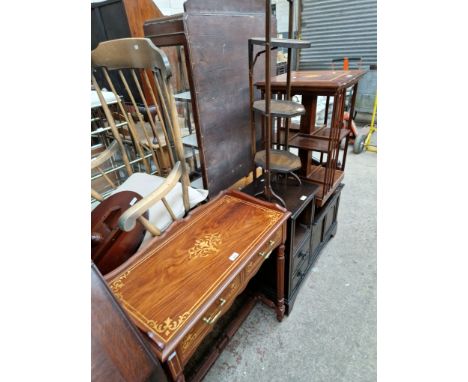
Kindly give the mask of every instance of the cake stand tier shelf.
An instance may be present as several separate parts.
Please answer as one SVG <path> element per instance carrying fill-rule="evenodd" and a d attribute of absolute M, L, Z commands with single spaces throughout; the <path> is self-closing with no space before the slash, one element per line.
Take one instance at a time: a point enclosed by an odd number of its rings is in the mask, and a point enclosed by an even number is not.
<path fill-rule="evenodd" d="M 273 172 L 277 172 L 286 173 L 297 170 L 301 168 L 301 162 L 298 156 L 293 154 L 288 151 L 280 150 L 270 150 L 270 168 Z M 255 158 L 255 164 L 260 167 L 265 168 L 266 164 L 266 150 L 261 150 L 256 153 Z"/>
<path fill-rule="evenodd" d="M 294 49 L 307 48 L 311 46 L 311 42 L 309 41 L 297 39 L 289 39 L 275 38 L 271 38 L 270 43 L 271 48 L 281 47 L 282 48 Z M 249 43 L 254 45 L 258 45 L 265 46 L 267 40 L 263 37 L 256 37 L 249 39 Z"/>
<path fill-rule="evenodd" d="M 303 105 L 299 103 L 291 101 L 279 100 L 271 100 L 270 107 L 270 115 L 273 117 L 291 118 L 297 116 L 305 114 L 305 109 Z M 254 110 L 260 112 L 264 115 L 267 112 L 265 111 L 266 105 L 265 100 L 258 100 L 253 103 Z"/>
<path fill-rule="evenodd" d="M 256 167 L 261 165 L 265 176 L 263 190 L 256 195 L 264 194 L 268 200 L 275 198 L 285 205 L 285 200 L 273 191 L 271 184 L 271 173 L 277 172 L 290 174 L 296 178 L 301 185 L 301 180 L 294 172 L 302 167 L 300 158 L 288 151 L 288 134 L 286 130 L 284 150 L 272 150 L 272 118 L 286 118 L 286 128 L 290 126 L 290 119 L 304 114 L 305 110 L 304 106 L 291 100 L 291 63 L 292 49 L 307 48 L 311 45 L 310 41 L 293 39 L 294 0 L 289 0 L 288 39 L 272 38 L 271 33 L 271 0 L 265 0 L 265 37 L 251 37 L 248 41 L 250 110 L 250 119 L 253 165 L 253 179 L 256 180 Z M 287 48 L 287 59 L 285 100 L 273 100 L 270 86 L 271 76 L 271 51 L 278 48 Z M 265 75 L 265 88 L 263 100 L 254 100 L 254 85 L 253 80 L 255 64 L 258 57 L 264 53 Z M 264 142 L 264 150 L 257 152 L 256 145 L 256 135 L 255 112 L 261 112 Z M 257 48 L 254 56 L 254 45 L 264 47 L 264 51 Z"/>

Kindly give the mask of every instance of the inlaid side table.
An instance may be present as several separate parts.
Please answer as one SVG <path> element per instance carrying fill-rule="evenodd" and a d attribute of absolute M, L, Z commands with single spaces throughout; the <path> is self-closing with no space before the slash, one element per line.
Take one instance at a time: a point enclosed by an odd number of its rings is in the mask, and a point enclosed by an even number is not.
<path fill-rule="evenodd" d="M 281 321 L 285 313 L 284 294 L 284 275 L 285 259 L 284 254 L 287 228 L 286 223 L 291 213 L 279 206 L 259 200 L 238 191 L 231 190 L 223 192 L 213 200 L 195 210 L 187 217 L 174 223 L 162 236 L 156 238 L 119 268 L 106 276 L 110 288 L 138 327 L 149 337 L 153 350 L 166 367 L 173 380 L 184 381 L 184 367 L 201 342 L 212 329 L 217 320 L 226 312 L 264 262 L 276 249 L 277 285 L 275 304 L 277 319 Z"/>

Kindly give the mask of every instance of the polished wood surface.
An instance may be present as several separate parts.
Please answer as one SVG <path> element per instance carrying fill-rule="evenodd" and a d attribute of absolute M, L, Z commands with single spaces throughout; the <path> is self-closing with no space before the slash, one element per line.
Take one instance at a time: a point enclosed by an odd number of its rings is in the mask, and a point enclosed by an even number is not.
<path fill-rule="evenodd" d="M 325 93 L 333 93 L 340 89 L 349 87 L 358 82 L 359 80 L 366 72 L 365 70 L 324 70 L 322 71 L 292 71 L 291 76 L 291 85 L 293 91 L 307 90 L 309 92 L 314 91 L 321 95 Z M 271 83 L 272 91 L 284 90 L 286 83 L 286 74 L 282 74 L 272 78 Z M 265 85 L 264 81 L 260 81 L 255 84 L 259 89 L 264 89 Z"/>
<path fill-rule="evenodd" d="M 91 269 L 91 381 L 96 382 L 129 382 L 163 382 L 168 380 L 159 362 L 145 343 L 138 330 L 129 319 L 110 291 L 96 267 L 92 264 Z"/>
<path fill-rule="evenodd" d="M 333 194 L 344 178 L 344 171 L 336 169 L 333 174 L 333 177 L 331 181 L 331 187 L 326 189 L 324 183 L 325 183 L 324 179 L 326 175 L 326 170 L 323 166 L 319 166 L 311 165 L 308 173 L 306 178 L 304 178 L 305 182 L 310 182 L 319 186 L 318 195 L 316 202 L 317 207 L 322 207 L 327 201 L 329 197 Z"/>
<path fill-rule="evenodd" d="M 156 18 L 163 17 L 162 13 L 156 5 L 154 1 L 150 0 L 123 0 L 127 17 L 128 22 L 132 37 L 144 37 L 143 23 L 147 20 Z"/>
<path fill-rule="evenodd" d="M 270 167 L 273 171 L 278 172 L 288 172 L 296 170 L 301 168 L 301 162 L 299 157 L 287 151 L 281 150 L 270 150 Z M 257 152 L 254 159 L 256 165 L 265 168 L 266 164 L 266 154 L 265 150 Z"/>
<path fill-rule="evenodd" d="M 119 227 L 119 220 L 122 213 L 129 209 L 136 202 L 142 199 L 141 195 L 131 191 L 123 191 L 113 195 L 101 202 L 91 213 L 91 258 L 102 274 L 106 274 L 113 270 L 122 264 L 132 256 L 136 252 L 143 240 L 146 230 L 142 224 L 138 222 L 133 229 L 128 232 L 122 231 Z M 143 215 L 148 219 L 148 211 Z"/>
<path fill-rule="evenodd" d="M 301 115 L 305 113 L 304 105 L 291 101 L 275 100 L 271 100 L 270 105 L 270 115 L 274 117 L 280 117 L 291 118 L 295 116 Z M 264 115 L 266 112 L 266 105 L 265 100 L 256 100 L 253 105 L 254 110 L 262 112 Z"/>
<path fill-rule="evenodd" d="M 289 143 L 290 147 L 296 147 L 302 149 L 311 150 L 325 153 L 328 152 L 329 146 L 328 139 L 324 139 L 320 137 L 315 134 L 311 137 L 311 135 L 307 134 L 298 133 L 291 136 Z M 339 138 L 340 142 L 349 134 L 349 129 L 341 129 Z"/>
<path fill-rule="evenodd" d="M 135 255 L 126 263 L 106 277 L 111 289 L 141 330 L 148 334 L 154 343 L 156 352 L 162 361 L 177 359 L 179 363 L 184 364 L 198 343 L 244 288 L 249 280 L 257 271 L 263 261 L 270 256 L 271 252 L 285 241 L 286 229 L 285 223 L 289 215 L 287 211 L 277 205 L 261 201 L 237 191 L 230 190 L 222 193 L 212 201 L 194 211 L 185 219 L 178 221 L 160 237 L 154 239 L 140 252 Z M 277 318 L 281 319 L 284 312 L 282 290 L 278 286 L 277 305 Z M 278 253 L 278 270 L 285 264 L 280 249 Z"/>

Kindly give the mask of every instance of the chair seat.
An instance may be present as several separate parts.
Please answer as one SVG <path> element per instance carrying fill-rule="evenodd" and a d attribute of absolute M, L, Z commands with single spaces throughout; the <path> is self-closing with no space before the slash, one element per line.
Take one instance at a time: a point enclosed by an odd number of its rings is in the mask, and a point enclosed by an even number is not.
<path fill-rule="evenodd" d="M 270 150 L 270 170 L 274 172 L 289 172 L 297 170 L 301 168 L 301 161 L 299 157 L 293 154 L 288 151 L 282 150 Z M 266 164 L 266 151 L 262 150 L 255 154 L 255 164 L 260 167 L 265 168 Z"/>
<path fill-rule="evenodd" d="M 145 173 L 134 173 L 121 185 L 114 190 L 112 194 L 123 191 L 133 191 L 145 197 L 151 193 L 163 183 L 165 178 L 154 175 L 150 175 Z M 149 221 L 154 225 L 162 232 L 166 230 L 172 222 L 172 218 L 161 200 L 149 209 Z M 185 213 L 182 194 L 182 186 L 179 181 L 178 184 L 170 191 L 166 197 L 167 202 L 171 207 L 174 213 L 177 218 L 182 218 Z M 188 187 L 190 209 L 194 207 L 206 199 L 208 195 L 208 191 L 203 189 L 196 189 Z M 140 247 L 141 249 L 153 236 L 147 231 Z"/>

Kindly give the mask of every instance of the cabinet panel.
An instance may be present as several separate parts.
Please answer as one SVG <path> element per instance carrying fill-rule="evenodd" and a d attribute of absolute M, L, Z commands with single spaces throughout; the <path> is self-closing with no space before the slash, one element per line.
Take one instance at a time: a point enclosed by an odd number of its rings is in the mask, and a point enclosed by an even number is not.
<path fill-rule="evenodd" d="M 92 359 L 92 366 L 91 373 L 92 381 L 98 382 L 117 381 L 131 381 L 140 382 L 159 381 L 167 381 L 165 374 L 159 362 L 145 344 L 140 334 L 126 315 L 108 288 L 97 268 L 93 264 L 91 268 L 91 333 L 92 343 L 91 347 Z"/>
<path fill-rule="evenodd" d="M 305 277 L 307 273 L 307 269 L 309 264 L 308 257 L 309 256 L 306 256 L 302 258 L 300 263 L 296 272 L 292 278 L 291 285 L 291 294 L 294 294 L 299 287 L 302 281 Z"/>
<path fill-rule="evenodd" d="M 292 257 L 292 262 L 291 273 L 294 274 L 297 272 L 298 267 L 304 259 L 308 258 L 310 253 L 310 242 L 306 241 L 303 245 Z"/>

